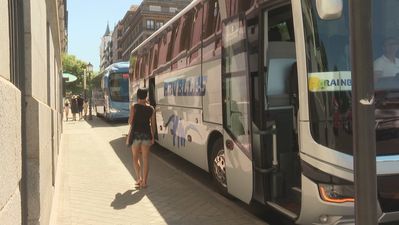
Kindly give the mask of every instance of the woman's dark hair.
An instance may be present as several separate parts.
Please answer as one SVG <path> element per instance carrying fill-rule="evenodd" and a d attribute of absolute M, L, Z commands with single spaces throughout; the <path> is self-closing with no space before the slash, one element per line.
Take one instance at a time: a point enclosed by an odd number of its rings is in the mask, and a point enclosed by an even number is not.
<path fill-rule="evenodd" d="M 137 91 L 137 95 L 138 99 L 142 99 L 141 100 L 148 98 L 147 97 L 148 92 L 147 89 L 143 89 L 139 88 Z"/>

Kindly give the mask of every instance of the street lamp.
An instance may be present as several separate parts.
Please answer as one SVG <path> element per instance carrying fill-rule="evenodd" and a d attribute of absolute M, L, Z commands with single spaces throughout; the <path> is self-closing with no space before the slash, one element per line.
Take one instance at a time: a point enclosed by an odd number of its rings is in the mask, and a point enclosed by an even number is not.
<path fill-rule="evenodd" d="M 91 74 L 93 71 L 93 65 L 89 62 L 86 66 L 86 70 L 89 76 L 89 85 L 90 89 L 89 102 L 89 120 L 92 120 L 92 101 L 91 103 L 92 96 L 91 83 L 90 85 L 91 79 Z M 86 86 L 85 88 L 85 93 L 86 91 Z"/>

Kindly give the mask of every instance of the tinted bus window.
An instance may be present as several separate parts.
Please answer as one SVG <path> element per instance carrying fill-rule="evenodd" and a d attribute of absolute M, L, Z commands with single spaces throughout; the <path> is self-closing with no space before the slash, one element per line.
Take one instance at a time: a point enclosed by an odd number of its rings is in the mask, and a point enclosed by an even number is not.
<path fill-rule="evenodd" d="M 153 45 L 152 50 L 153 54 L 152 52 L 152 61 L 151 66 L 152 64 L 152 70 L 156 70 L 158 66 L 158 43 L 157 43 Z"/>
<path fill-rule="evenodd" d="M 190 45 L 190 42 L 193 25 L 194 14 L 194 10 L 192 10 L 189 12 L 183 17 L 184 19 L 181 36 L 180 41 L 180 52 L 184 51 L 189 49 Z"/>
<path fill-rule="evenodd" d="M 173 49 L 172 59 L 174 59 L 180 52 L 180 40 L 182 36 L 181 33 L 182 30 L 181 25 L 181 20 L 185 21 L 183 20 L 185 19 L 180 19 L 173 24 L 173 28 L 174 40 L 172 49 Z"/>
<path fill-rule="evenodd" d="M 143 56 L 141 55 L 138 56 L 137 64 L 137 68 L 136 72 L 135 79 L 138 79 L 142 76 L 140 75 L 142 72 L 142 66 Z"/>
<path fill-rule="evenodd" d="M 149 51 L 148 66 L 146 75 L 148 76 L 151 75 L 152 71 L 153 55 L 153 44 L 152 47 L 150 43 L 150 47 L 151 46 Z"/>
<path fill-rule="evenodd" d="M 198 7 L 194 9 L 195 11 L 193 19 L 193 28 L 190 46 L 190 54 L 188 60 L 189 65 L 193 64 L 198 63 L 200 59 L 201 42 L 202 30 L 202 26 L 203 10 L 202 6 L 198 6 Z"/>
<path fill-rule="evenodd" d="M 138 57 L 136 60 L 134 74 L 134 80 L 138 79 L 139 77 L 139 70 L 140 72 L 139 68 L 140 70 L 141 57 Z"/>
<path fill-rule="evenodd" d="M 174 32 L 175 30 L 171 27 L 167 29 L 170 29 L 167 34 L 167 53 L 166 62 L 168 62 L 172 59 L 173 45 L 172 37 L 175 38 L 176 36 L 175 32 Z"/>
<path fill-rule="evenodd" d="M 217 0 L 210 0 L 205 3 L 204 8 L 205 12 L 204 21 L 204 27 L 203 50 L 203 60 L 205 61 L 220 56 L 221 52 L 221 34 L 220 15 Z"/>
<path fill-rule="evenodd" d="M 141 68 L 142 66 L 142 71 L 140 75 L 140 78 L 143 78 L 147 76 L 148 74 L 148 59 L 149 57 L 147 52 L 143 57 L 142 62 Z"/>
<path fill-rule="evenodd" d="M 168 32 L 161 36 L 161 37 L 158 43 L 159 43 L 159 49 L 158 62 L 160 66 L 165 64 L 166 62 L 167 57 L 168 53 L 168 44 L 169 46 L 171 32 Z"/>
<path fill-rule="evenodd" d="M 110 96 L 113 101 L 129 101 L 129 91 L 128 82 L 129 74 L 127 73 L 122 73 L 124 74 L 118 73 L 114 73 L 116 74 L 111 74 L 109 80 L 109 84 Z"/>
<path fill-rule="evenodd" d="M 236 15 L 240 13 L 240 12 L 244 12 L 248 10 L 250 7 L 250 6 L 254 4 L 253 1 L 255 0 L 244 0 L 246 1 L 240 0 L 226 0 L 227 17 L 231 17 Z"/>
<path fill-rule="evenodd" d="M 206 39 L 210 36 L 214 34 L 216 29 L 219 15 L 219 12 L 217 0 L 210 0 L 205 3 L 205 5 L 206 15 L 204 19 L 204 39 Z"/>

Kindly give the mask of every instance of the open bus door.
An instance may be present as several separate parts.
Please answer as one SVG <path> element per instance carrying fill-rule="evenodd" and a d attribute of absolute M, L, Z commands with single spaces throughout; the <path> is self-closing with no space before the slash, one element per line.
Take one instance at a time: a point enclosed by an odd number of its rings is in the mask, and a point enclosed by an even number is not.
<path fill-rule="evenodd" d="M 223 111 L 224 143 L 226 166 L 226 174 L 227 192 L 247 203 L 251 202 L 253 190 L 253 172 L 251 146 L 250 100 L 249 89 L 249 83 L 247 66 L 248 62 L 246 51 L 246 37 L 245 20 L 244 15 L 226 19 L 223 23 L 223 40 L 222 79 Z"/>

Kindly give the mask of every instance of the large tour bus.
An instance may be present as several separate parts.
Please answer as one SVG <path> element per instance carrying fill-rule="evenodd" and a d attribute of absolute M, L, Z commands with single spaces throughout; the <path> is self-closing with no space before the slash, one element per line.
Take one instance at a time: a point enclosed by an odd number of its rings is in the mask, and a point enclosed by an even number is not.
<path fill-rule="evenodd" d="M 98 116 L 103 116 L 106 120 L 110 121 L 119 120 L 126 120 L 129 116 L 129 76 L 128 72 L 129 68 L 129 62 L 119 62 L 111 65 L 92 79 L 92 94 L 94 110 Z"/>
<path fill-rule="evenodd" d="M 354 177 L 352 137 L 351 89 L 352 85 L 349 37 L 349 0 L 194 0 L 192 3 L 132 51 L 130 62 L 130 97 L 133 102 L 138 87 L 149 89 L 149 102 L 156 108 L 157 142 L 187 160 L 210 173 L 220 190 L 247 203 L 256 201 L 271 207 L 291 218 L 298 224 L 354 224 Z M 394 75 L 376 77 L 376 135 L 378 195 L 378 215 L 380 223 L 399 221 L 399 77 Z M 389 37 L 399 37 L 399 19 L 396 15 L 399 10 L 399 0 L 374 0 L 373 5 L 373 46 L 365 46 L 372 49 L 376 60 L 385 53 L 384 41 Z"/>

